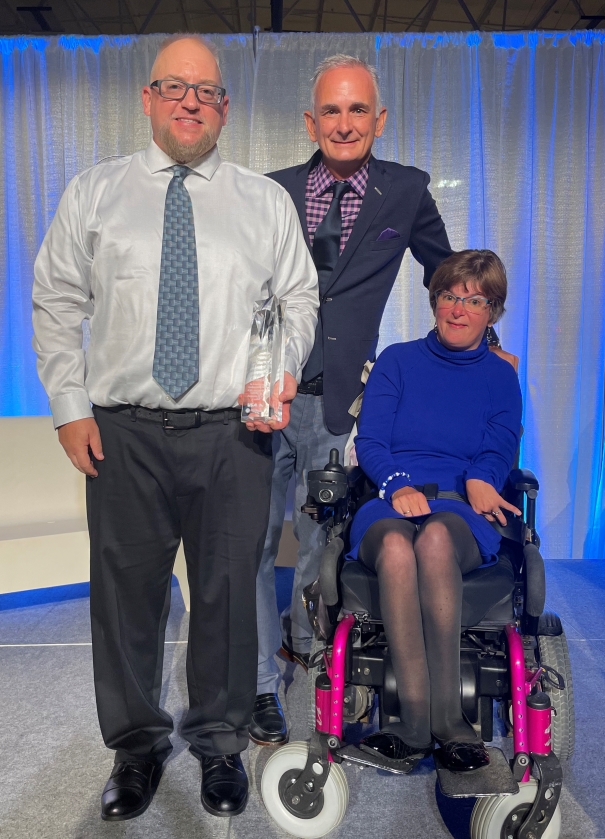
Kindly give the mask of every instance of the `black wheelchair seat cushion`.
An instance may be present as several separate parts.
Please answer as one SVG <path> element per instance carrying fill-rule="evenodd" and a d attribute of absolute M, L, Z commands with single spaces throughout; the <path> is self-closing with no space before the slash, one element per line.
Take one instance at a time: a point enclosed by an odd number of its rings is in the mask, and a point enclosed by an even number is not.
<path fill-rule="evenodd" d="M 513 619 L 513 598 L 515 583 L 515 575 L 511 561 L 503 556 L 493 565 L 476 570 L 463 577 L 462 629 L 474 626 L 483 621 L 495 624 L 505 624 Z M 340 576 L 343 609 L 349 612 L 366 613 L 375 620 L 381 620 L 378 581 L 378 577 L 359 561 L 346 561 Z"/>
<path fill-rule="evenodd" d="M 508 557 L 502 555 L 495 564 L 484 568 L 479 568 L 466 575 L 463 580 L 462 627 L 467 628 L 485 622 L 504 625 L 514 619 L 513 604 L 513 599 L 515 584 L 515 575 L 512 563 Z"/>

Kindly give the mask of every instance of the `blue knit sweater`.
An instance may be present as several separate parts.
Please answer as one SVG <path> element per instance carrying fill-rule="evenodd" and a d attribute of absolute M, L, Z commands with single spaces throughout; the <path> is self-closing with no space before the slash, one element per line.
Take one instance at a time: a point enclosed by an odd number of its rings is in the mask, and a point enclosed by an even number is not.
<path fill-rule="evenodd" d="M 385 499 L 373 499 L 360 509 L 353 522 L 349 558 L 356 558 L 359 544 L 366 530 L 373 522 L 383 518 L 398 517 L 390 502 L 393 492 L 407 485 L 438 484 L 440 490 L 453 490 L 464 495 L 466 480 L 474 478 L 490 483 L 500 493 L 514 460 L 520 438 L 522 403 L 517 375 L 510 364 L 489 351 L 486 340 L 474 351 L 450 351 L 439 342 L 433 331 L 424 339 L 392 345 L 382 352 L 371 373 L 365 391 L 356 444 L 357 459 L 366 474 L 379 488 L 396 472 L 407 473 L 386 482 Z M 486 565 L 495 560 L 501 537 L 487 520 L 462 501 L 438 499 L 428 503 L 432 511 L 448 510 L 460 514 L 472 529 Z"/>

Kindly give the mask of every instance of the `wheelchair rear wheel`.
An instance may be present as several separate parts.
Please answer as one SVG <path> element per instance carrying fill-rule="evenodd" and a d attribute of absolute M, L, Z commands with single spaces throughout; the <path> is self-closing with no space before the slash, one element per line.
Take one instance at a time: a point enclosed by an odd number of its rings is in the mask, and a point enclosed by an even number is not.
<path fill-rule="evenodd" d="M 284 777 L 292 772 L 293 777 L 297 777 L 306 765 L 308 754 L 308 743 L 299 741 L 288 744 L 277 750 L 269 759 L 264 769 L 261 780 L 261 795 L 267 811 L 280 828 L 289 834 L 300 839 L 318 839 L 325 836 L 342 822 L 348 805 L 349 792 L 345 773 L 340 765 L 332 763 L 323 791 L 320 811 L 311 818 L 299 818 L 286 808 L 280 790 L 288 779 Z"/>
<path fill-rule="evenodd" d="M 551 668 L 561 675 L 564 681 L 564 688 L 560 690 L 548 676 L 542 679 L 543 691 L 549 695 L 554 713 L 552 717 L 552 749 L 560 760 L 567 760 L 573 755 L 575 742 L 575 727 L 573 683 L 567 642 L 564 633 L 558 636 L 538 636 L 538 646 L 541 665 Z"/>
<path fill-rule="evenodd" d="M 520 827 L 524 819 L 531 808 L 537 793 L 538 783 L 533 777 L 529 782 L 519 784 L 519 792 L 510 796 L 492 796 L 481 798 L 476 803 L 472 813 L 470 825 L 470 839 L 516 839 Z M 561 819 L 560 808 L 558 805 L 552 818 L 541 839 L 558 839 L 561 827 Z"/>

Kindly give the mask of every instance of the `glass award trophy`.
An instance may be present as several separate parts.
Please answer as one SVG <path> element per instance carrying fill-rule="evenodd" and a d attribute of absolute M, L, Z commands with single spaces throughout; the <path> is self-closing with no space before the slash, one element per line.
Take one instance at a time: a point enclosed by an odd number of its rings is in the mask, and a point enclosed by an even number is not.
<path fill-rule="evenodd" d="M 279 400 L 279 393 L 283 390 L 286 335 L 285 313 L 286 301 L 273 296 L 264 301 L 256 303 L 253 318 L 242 403 L 242 421 L 274 419 L 280 423 L 282 416 L 282 404 Z"/>

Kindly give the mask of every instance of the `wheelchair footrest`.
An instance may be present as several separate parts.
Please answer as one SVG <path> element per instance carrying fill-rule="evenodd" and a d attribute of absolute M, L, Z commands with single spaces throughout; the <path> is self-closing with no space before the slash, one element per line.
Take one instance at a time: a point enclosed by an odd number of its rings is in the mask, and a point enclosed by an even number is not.
<path fill-rule="evenodd" d="M 389 759 L 377 753 L 373 754 L 363 751 L 353 744 L 349 744 L 337 750 L 336 754 L 341 757 L 346 761 L 388 771 L 397 774 L 409 774 L 416 764 L 415 762 L 402 761 L 397 761 Z"/>
<path fill-rule="evenodd" d="M 489 748 L 490 761 L 489 765 L 467 772 L 452 772 L 445 768 L 439 760 L 439 749 L 433 753 L 440 787 L 443 794 L 448 797 L 482 797 L 494 795 L 513 795 L 519 791 L 519 787 L 512 774 L 509 764 L 502 751 L 497 748 Z"/>

